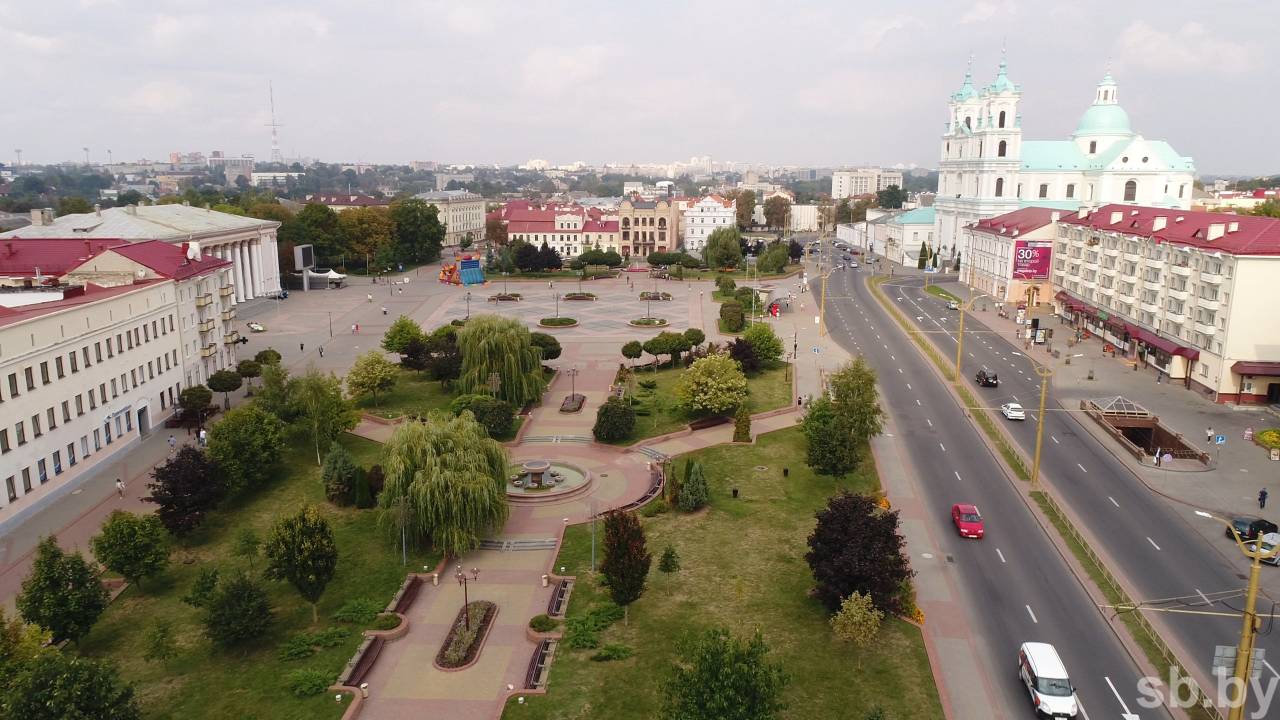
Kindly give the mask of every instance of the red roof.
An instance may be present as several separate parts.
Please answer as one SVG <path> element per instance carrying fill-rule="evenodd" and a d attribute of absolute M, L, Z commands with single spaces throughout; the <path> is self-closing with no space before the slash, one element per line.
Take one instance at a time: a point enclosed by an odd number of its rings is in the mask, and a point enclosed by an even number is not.
<path fill-rule="evenodd" d="M 14 308 L 0 307 L 0 326 L 5 326 L 69 308 L 129 293 L 159 282 L 166 282 L 161 280 L 150 280 L 112 287 L 103 287 L 90 283 L 82 287 L 68 288 L 62 299 L 48 302 L 21 306 Z"/>
<path fill-rule="evenodd" d="M 305 196 L 305 203 L 317 203 L 329 206 L 356 206 L 360 207 L 385 206 L 390 204 L 389 200 L 361 194 L 314 194 Z"/>
<path fill-rule="evenodd" d="M 1129 235 L 1153 239 L 1158 243 L 1163 242 L 1238 255 L 1268 256 L 1280 254 L 1280 219 L 1260 216 L 1194 211 L 1115 204 L 1108 204 L 1088 213 L 1081 219 L 1077 213 L 1064 213 L 1059 222 Z M 1154 230 L 1158 219 L 1165 225 L 1161 230 Z"/>
<path fill-rule="evenodd" d="M 1066 215 L 1064 211 L 1041 207 L 1027 207 L 1002 215 L 982 219 L 970 226 L 974 230 L 1000 235 L 1012 236 L 1025 234 L 1043 227 L 1052 223 L 1055 215 Z"/>
<path fill-rule="evenodd" d="M 0 275 L 14 277 L 34 277 L 37 268 L 42 276 L 58 277 L 92 257 L 108 249 L 128 244 L 124 239 L 49 238 L 34 238 L 28 239 L 13 238 L 0 241 Z"/>
<path fill-rule="evenodd" d="M 129 259 L 152 270 L 163 277 L 179 281 L 210 272 L 219 268 L 232 266 L 232 262 L 207 254 L 202 254 L 200 260 L 189 260 L 186 256 L 186 246 L 156 240 L 112 248 L 111 251 Z"/>

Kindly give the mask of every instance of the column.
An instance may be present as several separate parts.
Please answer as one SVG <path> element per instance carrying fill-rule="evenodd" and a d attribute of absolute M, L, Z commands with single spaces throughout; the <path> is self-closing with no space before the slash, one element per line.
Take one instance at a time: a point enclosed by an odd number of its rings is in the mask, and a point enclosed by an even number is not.
<path fill-rule="evenodd" d="M 250 261 L 250 250 L 248 241 L 240 243 L 241 260 L 244 266 L 245 290 L 247 299 L 252 299 L 258 295 L 255 289 L 255 284 Z"/>
<path fill-rule="evenodd" d="M 261 243 L 255 240 L 249 242 L 248 246 L 249 250 L 250 266 L 254 282 L 253 288 L 256 295 L 265 295 L 269 291 L 263 279 L 260 255 L 261 253 Z"/>
<path fill-rule="evenodd" d="M 244 302 L 247 298 L 245 291 L 243 268 L 243 264 L 239 256 L 238 244 L 232 244 L 228 245 L 230 257 L 228 258 L 233 264 L 235 283 L 235 296 L 238 303 Z"/>

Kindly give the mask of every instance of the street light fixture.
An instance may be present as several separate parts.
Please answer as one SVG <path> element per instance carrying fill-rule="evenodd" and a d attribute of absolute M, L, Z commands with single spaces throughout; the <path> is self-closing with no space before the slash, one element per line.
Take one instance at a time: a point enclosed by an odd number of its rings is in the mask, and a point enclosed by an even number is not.
<path fill-rule="evenodd" d="M 570 399 L 575 400 L 577 396 L 576 391 L 576 378 L 579 372 L 578 368 L 575 366 L 566 371 L 566 373 L 571 381 L 571 394 Z"/>

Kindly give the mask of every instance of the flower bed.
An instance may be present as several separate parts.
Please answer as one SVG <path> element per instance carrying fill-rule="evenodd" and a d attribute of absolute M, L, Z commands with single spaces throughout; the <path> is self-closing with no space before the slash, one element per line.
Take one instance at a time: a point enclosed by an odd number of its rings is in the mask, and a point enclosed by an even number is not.
<path fill-rule="evenodd" d="M 593 301 L 597 299 L 597 297 L 594 293 L 586 292 L 572 292 L 564 295 L 562 299 L 573 301 Z"/>
<path fill-rule="evenodd" d="M 629 322 L 632 326 L 643 327 L 663 327 L 668 325 L 668 321 L 664 318 L 652 317 L 643 317 L 630 320 Z"/>
<path fill-rule="evenodd" d="M 1253 438 L 1255 443 L 1265 448 L 1270 449 L 1280 448 L 1280 428 L 1268 428 L 1255 433 Z"/>
<path fill-rule="evenodd" d="M 566 317 L 552 317 L 550 318 L 543 318 L 539 320 L 539 325 L 545 327 L 572 327 L 578 325 L 578 320 Z"/>
<path fill-rule="evenodd" d="M 657 301 L 670 301 L 672 297 L 671 293 L 664 292 L 647 291 L 640 293 L 640 300 Z"/>
<path fill-rule="evenodd" d="M 573 394 L 565 398 L 560 407 L 560 412 L 565 413 L 574 413 L 581 410 L 585 402 L 585 396 L 578 394 Z"/>
<path fill-rule="evenodd" d="M 523 296 L 519 293 L 498 293 L 500 294 L 491 295 L 488 299 L 495 302 L 511 302 L 520 301 Z"/>
<path fill-rule="evenodd" d="M 459 611 L 451 629 L 435 659 L 435 664 L 442 669 L 457 669 L 467 666 L 476 660 L 488 631 L 493 622 L 497 612 L 496 604 L 486 601 L 475 601 Z M 464 619 L 464 611 L 470 615 L 470 630 L 467 629 Z"/>

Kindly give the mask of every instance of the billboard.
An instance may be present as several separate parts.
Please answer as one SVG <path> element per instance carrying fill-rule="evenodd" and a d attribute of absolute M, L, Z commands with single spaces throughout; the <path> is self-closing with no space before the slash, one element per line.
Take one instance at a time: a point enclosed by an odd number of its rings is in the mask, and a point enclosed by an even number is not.
<path fill-rule="evenodd" d="M 1012 278 L 1018 280 L 1034 280 L 1047 279 L 1050 273 L 1052 254 L 1052 240 L 1016 240 L 1014 246 L 1014 252 Z"/>
<path fill-rule="evenodd" d="M 299 245 L 294 247 L 294 262 L 296 271 L 300 271 L 304 269 L 313 269 L 315 266 L 315 259 L 312 245 L 307 244 L 305 245 Z"/>

